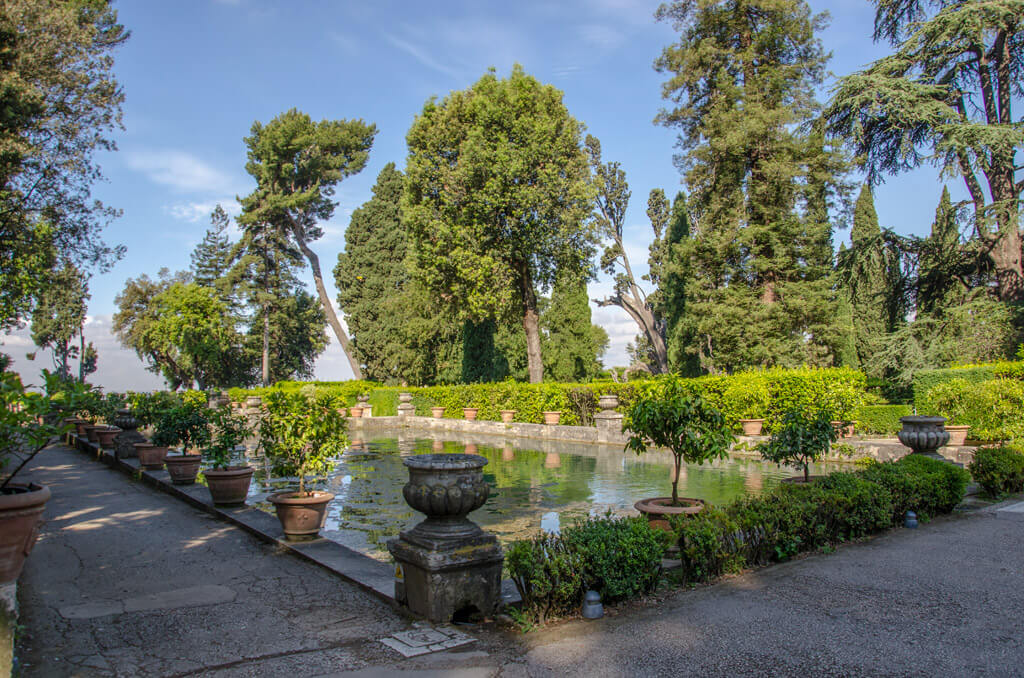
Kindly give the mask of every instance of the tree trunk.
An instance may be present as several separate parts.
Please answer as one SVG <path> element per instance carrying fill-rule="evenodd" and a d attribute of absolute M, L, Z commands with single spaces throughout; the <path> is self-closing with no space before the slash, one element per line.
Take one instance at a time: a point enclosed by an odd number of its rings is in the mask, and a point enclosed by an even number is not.
<path fill-rule="evenodd" d="M 263 311 L 262 356 L 261 365 L 262 379 L 262 383 L 265 387 L 270 385 L 270 358 L 269 354 L 270 340 L 270 331 L 269 308 L 265 303 Z"/>
<path fill-rule="evenodd" d="M 524 262 L 518 266 L 520 273 L 519 279 L 524 312 L 522 324 L 526 335 L 527 347 L 528 373 L 530 383 L 541 383 L 543 379 L 543 369 L 539 322 L 539 315 L 537 311 L 537 300 L 531 277 Z"/>
<path fill-rule="evenodd" d="M 362 371 L 350 348 L 350 342 L 334 310 L 333 305 L 327 293 L 323 280 L 318 257 L 307 244 L 297 228 L 293 228 L 293 234 L 300 249 L 309 262 L 311 267 L 317 292 L 329 324 L 330 324 L 348 360 L 355 379 L 362 380 Z"/>
<path fill-rule="evenodd" d="M 675 456 L 675 472 L 672 485 L 672 505 L 676 507 L 679 503 L 678 498 L 678 485 L 681 467 L 681 460 L 679 456 Z"/>
<path fill-rule="evenodd" d="M 80 329 L 80 354 L 79 356 L 80 360 L 79 369 L 79 382 L 85 384 L 85 374 L 84 370 L 85 360 L 85 354 L 84 325 Z"/>

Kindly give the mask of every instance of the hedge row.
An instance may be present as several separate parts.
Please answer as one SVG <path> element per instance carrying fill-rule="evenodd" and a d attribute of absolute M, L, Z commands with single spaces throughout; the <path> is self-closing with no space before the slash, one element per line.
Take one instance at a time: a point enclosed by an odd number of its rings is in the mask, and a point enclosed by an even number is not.
<path fill-rule="evenodd" d="M 912 415 L 914 410 L 908 405 L 866 405 L 857 409 L 853 418 L 856 431 L 861 433 L 883 435 L 894 435 L 903 427 L 899 418 Z"/>
<path fill-rule="evenodd" d="M 986 381 L 978 382 L 963 379 L 955 379 L 938 384 L 929 390 L 918 411 L 922 413 L 936 414 L 946 417 L 950 424 L 970 426 L 969 438 L 985 441 L 1015 440 L 1024 438 L 1024 381 L 1010 378 L 997 378 Z"/>
<path fill-rule="evenodd" d="M 417 416 L 429 416 L 431 407 L 445 407 L 444 417 L 461 418 L 463 408 L 479 408 L 478 419 L 498 421 L 502 409 L 516 410 L 515 422 L 542 423 L 544 411 L 561 411 L 561 423 L 568 425 L 590 425 L 598 409 L 598 396 L 605 394 L 618 395 L 620 412 L 625 412 L 640 394 L 657 383 L 657 379 L 624 383 L 598 382 L 583 384 L 548 383 L 528 384 L 511 381 L 487 384 L 472 384 L 426 387 L 387 387 L 369 382 L 318 382 L 317 386 L 335 393 L 341 406 L 353 406 L 359 394 L 367 394 L 375 415 L 388 416 L 397 413 L 398 393 L 411 392 Z M 788 409 L 798 407 L 814 412 L 827 410 L 838 419 L 852 419 L 855 412 L 867 399 L 865 377 L 861 372 L 846 368 L 806 369 L 776 369 L 741 373 L 727 376 L 707 376 L 683 380 L 691 393 L 705 398 L 737 426 L 740 418 L 763 418 L 768 432 L 774 428 Z M 234 389 L 229 392 L 233 400 L 242 400 L 249 395 L 263 395 L 267 389 Z M 303 382 L 282 382 L 274 387 L 288 390 L 304 387 Z"/>
<path fill-rule="evenodd" d="M 975 453 L 973 459 L 968 468 L 972 476 L 979 484 L 987 495 L 996 498 L 1009 494 L 1024 492 L 1024 455 L 1020 450 L 1010 447 L 998 447 L 994 448 L 979 448 Z"/>
<path fill-rule="evenodd" d="M 697 515 L 674 520 L 674 539 L 678 540 L 683 565 L 681 577 L 684 583 L 709 581 L 720 575 L 791 558 L 798 553 L 857 539 L 902 524 L 905 512 L 912 509 L 922 521 L 950 511 L 962 500 L 969 477 L 966 471 L 950 464 L 912 454 L 896 462 L 873 463 L 862 471 L 834 473 L 812 484 L 783 484 L 764 494 L 742 498 L 722 508 L 709 507 Z M 653 587 L 661 554 L 652 550 L 660 536 L 636 518 L 583 523 L 558 535 L 543 535 L 511 544 L 506 563 L 524 601 L 523 614 L 540 623 L 550 614 L 570 614 L 579 609 L 584 591 L 594 588 L 613 601 L 634 596 Z"/>
<path fill-rule="evenodd" d="M 962 380 L 974 383 L 979 383 L 1000 378 L 1024 380 L 1024 361 L 1002 361 L 992 363 L 972 365 L 966 365 L 943 369 L 921 370 L 915 373 L 913 379 L 913 390 L 914 404 L 919 413 L 925 413 L 928 406 L 928 394 L 935 386 L 955 380 Z"/>

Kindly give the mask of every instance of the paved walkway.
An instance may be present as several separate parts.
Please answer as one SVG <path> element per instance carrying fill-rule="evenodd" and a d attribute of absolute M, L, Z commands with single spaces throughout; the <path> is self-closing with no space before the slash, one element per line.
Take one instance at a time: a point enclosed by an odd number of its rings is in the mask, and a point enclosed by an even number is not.
<path fill-rule="evenodd" d="M 491 629 L 474 629 L 478 642 L 456 650 L 404 660 L 378 642 L 381 637 L 411 627 L 409 621 L 366 593 L 297 558 L 281 554 L 252 537 L 69 450 L 54 449 L 38 457 L 30 474 L 54 490 L 42 536 L 21 580 L 24 676 L 148 675 L 275 676 L 288 674 L 355 676 L 588 676 L 1024 676 L 1024 521 L 1001 519 L 991 510 L 936 521 L 915 531 L 898 530 L 861 544 L 736 577 L 715 586 L 673 594 L 657 606 L 630 608 L 602 621 L 559 624 L 517 640 Z"/>

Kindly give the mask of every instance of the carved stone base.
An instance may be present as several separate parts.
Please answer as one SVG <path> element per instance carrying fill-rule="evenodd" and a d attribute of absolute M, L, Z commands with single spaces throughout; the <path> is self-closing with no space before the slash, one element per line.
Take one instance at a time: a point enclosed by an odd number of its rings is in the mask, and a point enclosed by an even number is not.
<path fill-rule="evenodd" d="M 114 443 L 115 457 L 118 459 L 133 458 L 137 456 L 134 444 L 148 442 L 146 437 L 134 430 L 129 430 L 120 432 L 114 439 Z"/>
<path fill-rule="evenodd" d="M 488 615 L 495 611 L 500 601 L 503 554 L 495 536 L 480 532 L 477 536 L 452 541 L 440 548 L 429 548 L 419 539 L 409 531 L 388 542 L 388 549 L 399 565 L 401 576 L 396 578 L 395 595 L 397 601 L 405 605 L 413 612 L 437 623 L 448 623 L 459 613 L 465 614 L 475 612 Z"/>

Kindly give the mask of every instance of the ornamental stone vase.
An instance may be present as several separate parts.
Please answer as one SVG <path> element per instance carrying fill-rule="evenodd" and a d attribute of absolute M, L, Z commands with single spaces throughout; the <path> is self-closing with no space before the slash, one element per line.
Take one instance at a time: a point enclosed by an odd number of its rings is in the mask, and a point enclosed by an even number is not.
<path fill-rule="evenodd" d="M 402 392 L 398 395 L 399 403 L 397 407 L 397 416 L 402 417 L 408 417 L 414 415 L 415 411 L 415 406 L 411 404 L 412 398 L 412 393 Z"/>
<path fill-rule="evenodd" d="M 898 438 L 904 446 L 911 448 L 913 454 L 919 454 L 941 460 L 946 460 L 936 450 L 949 442 L 950 434 L 945 430 L 944 426 L 946 419 L 940 416 L 914 416 L 901 417 L 902 430 L 898 432 Z"/>
<path fill-rule="evenodd" d="M 147 442 L 147 438 L 137 431 L 140 423 L 128 407 L 117 411 L 113 424 L 121 430 L 114 438 L 115 457 L 119 459 L 128 458 L 137 456 L 135 444 Z"/>
<path fill-rule="evenodd" d="M 398 565 L 395 589 L 396 599 L 416 613 L 436 622 L 449 622 L 455 617 L 475 613 L 487 615 L 495 610 L 500 600 L 500 588 L 503 554 L 495 536 L 487 533 L 467 517 L 486 502 L 490 489 L 481 472 L 488 461 L 485 457 L 472 454 L 427 454 L 408 457 L 402 460 L 409 470 L 409 480 L 403 489 L 403 496 L 411 507 L 426 515 L 426 519 L 388 543 L 388 548 Z"/>

